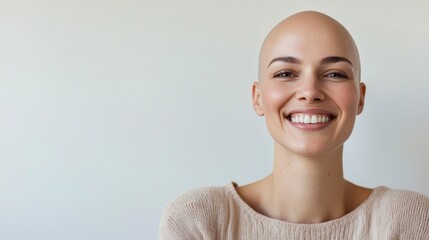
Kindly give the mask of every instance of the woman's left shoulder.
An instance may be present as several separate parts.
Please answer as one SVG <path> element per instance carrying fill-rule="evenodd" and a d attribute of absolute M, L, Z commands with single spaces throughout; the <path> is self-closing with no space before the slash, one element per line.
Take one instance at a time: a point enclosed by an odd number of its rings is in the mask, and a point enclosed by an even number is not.
<path fill-rule="evenodd" d="M 423 194 L 407 190 L 396 189 L 385 187 L 378 187 L 373 190 L 372 196 L 371 207 L 369 213 L 375 225 L 380 228 L 380 231 L 387 231 L 385 232 L 391 234 L 393 233 L 401 239 L 429 239 L 429 198 Z"/>
<path fill-rule="evenodd" d="M 400 209 L 402 208 L 420 210 L 418 209 L 429 211 L 429 198 L 423 194 L 416 192 L 407 190 L 388 188 L 390 187 L 379 187 L 375 189 L 378 193 L 379 202 L 383 204 L 388 204 L 388 205 L 397 207 Z"/>
<path fill-rule="evenodd" d="M 388 218 L 390 217 L 392 221 L 398 221 L 403 226 L 424 226 L 423 229 L 419 229 L 419 231 L 423 231 L 429 234 L 429 198 L 423 194 L 417 192 L 399 189 L 394 189 L 386 187 L 380 187 L 375 189 L 376 193 L 373 209 Z"/>

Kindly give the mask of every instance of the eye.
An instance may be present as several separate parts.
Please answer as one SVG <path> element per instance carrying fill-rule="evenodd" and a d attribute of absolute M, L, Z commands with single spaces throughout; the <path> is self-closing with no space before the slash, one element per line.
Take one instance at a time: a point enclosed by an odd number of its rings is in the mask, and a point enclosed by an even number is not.
<path fill-rule="evenodd" d="M 294 72 L 289 71 L 285 71 L 284 70 L 277 72 L 273 74 L 273 77 L 276 78 L 291 78 L 296 77 L 298 76 L 293 73 Z"/>
<path fill-rule="evenodd" d="M 344 73 L 339 71 L 334 71 L 336 72 L 331 72 L 326 74 L 325 77 L 331 78 L 334 79 L 349 79 L 348 75 Z"/>

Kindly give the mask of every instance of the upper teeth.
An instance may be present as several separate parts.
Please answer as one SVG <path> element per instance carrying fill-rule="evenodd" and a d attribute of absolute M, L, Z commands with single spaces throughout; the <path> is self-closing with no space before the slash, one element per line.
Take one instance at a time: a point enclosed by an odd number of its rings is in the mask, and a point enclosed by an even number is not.
<path fill-rule="evenodd" d="M 317 114 L 310 115 L 306 114 L 292 114 L 291 117 L 291 121 L 295 123 L 303 123 L 307 124 L 324 123 L 330 121 L 330 117 L 329 115 Z"/>

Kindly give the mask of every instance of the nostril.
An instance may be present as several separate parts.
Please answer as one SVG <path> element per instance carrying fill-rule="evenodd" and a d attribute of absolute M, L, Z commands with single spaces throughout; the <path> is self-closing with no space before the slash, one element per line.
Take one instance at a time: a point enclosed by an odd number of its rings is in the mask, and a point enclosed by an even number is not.
<path fill-rule="evenodd" d="M 322 90 L 322 89 L 314 87 L 306 87 L 304 86 L 296 91 L 295 94 L 295 98 L 303 102 L 323 102 L 325 99 L 325 94 Z"/>
<path fill-rule="evenodd" d="M 306 101 L 314 102 L 318 102 L 323 101 L 323 99 L 319 97 L 314 98 L 310 98 L 302 97 L 300 98 L 299 99 L 299 100 Z"/>

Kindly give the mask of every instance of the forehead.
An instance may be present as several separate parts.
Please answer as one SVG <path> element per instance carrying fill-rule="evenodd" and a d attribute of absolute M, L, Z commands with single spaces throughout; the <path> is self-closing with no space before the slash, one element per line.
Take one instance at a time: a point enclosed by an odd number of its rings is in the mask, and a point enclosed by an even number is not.
<path fill-rule="evenodd" d="M 264 48 L 261 52 L 261 56 L 264 63 L 271 61 L 273 58 L 285 56 L 291 56 L 299 58 L 304 61 L 309 60 L 317 60 L 331 56 L 340 56 L 348 58 L 352 61 L 357 61 L 354 51 L 354 45 L 350 38 L 344 32 L 338 31 L 334 31 L 337 29 L 305 28 L 297 29 L 293 28 L 291 29 L 282 29 L 277 31 L 272 34 L 265 44 Z"/>
<path fill-rule="evenodd" d="M 335 20 L 323 14 L 312 12 L 304 12 L 292 16 L 282 21 L 269 33 L 262 46 L 260 54 L 260 64 L 264 65 L 268 63 L 274 58 L 286 56 L 291 56 L 299 58 L 304 61 L 317 60 L 331 56 L 341 56 L 349 59 L 359 67 L 359 58 L 356 46 L 349 32 L 339 23 Z"/>

